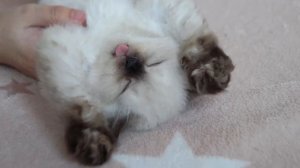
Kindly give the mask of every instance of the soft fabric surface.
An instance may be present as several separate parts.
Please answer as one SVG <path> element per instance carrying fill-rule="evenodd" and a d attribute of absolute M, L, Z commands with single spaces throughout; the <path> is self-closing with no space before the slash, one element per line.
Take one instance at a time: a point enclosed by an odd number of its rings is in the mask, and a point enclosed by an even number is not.
<path fill-rule="evenodd" d="M 218 95 L 197 97 L 192 103 L 192 107 L 180 116 L 152 131 L 146 132 L 125 132 L 121 135 L 118 146 L 111 161 L 103 167 L 112 168 L 169 168 L 236 167 L 281 168 L 286 167 L 293 168 L 300 167 L 300 37 L 300 0 L 198 0 L 201 10 L 219 37 L 222 45 L 235 62 L 236 67 L 230 88 L 225 92 Z M 65 124 L 62 115 L 52 110 L 38 95 L 35 81 L 29 79 L 5 67 L 0 67 L 0 168 L 52 168 L 61 167 L 66 168 L 81 167 L 66 152 L 63 139 Z"/>

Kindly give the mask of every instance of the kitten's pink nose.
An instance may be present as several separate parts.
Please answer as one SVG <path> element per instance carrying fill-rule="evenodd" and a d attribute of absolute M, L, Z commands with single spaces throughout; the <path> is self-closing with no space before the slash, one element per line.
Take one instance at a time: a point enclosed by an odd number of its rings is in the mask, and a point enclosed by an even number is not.
<path fill-rule="evenodd" d="M 127 56 L 127 55 L 129 51 L 129 46 L 126 44 L 120 44 L 116 47 L 115 52 L 115 54 L 113 54 L 117 57 L 123 56 Z"/>

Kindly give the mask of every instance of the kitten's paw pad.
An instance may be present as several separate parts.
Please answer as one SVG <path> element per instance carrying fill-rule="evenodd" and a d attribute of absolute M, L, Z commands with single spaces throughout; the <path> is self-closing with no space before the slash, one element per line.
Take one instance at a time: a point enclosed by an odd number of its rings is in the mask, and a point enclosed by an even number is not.
<path fill-rule="evenodd" d="M 189 79 L 191 85 L 191 89 L 196 91 L 199 93 L 217 93 L 227 88 L 230 81 L 230 75 L 234 68 L 232 61 L 219 47 L 216 39 L 214 35 L 211 34 L 206 36 L 199 38 L 187 44 L 184 49 L 182 54 L 181 61 L 182 67 L 186 72 Z"/>
<path fill-rule="evenodd" d="M 194 90 L 195 90 L 199 93 L 208 93 L 212 94 L 220 92 L 227 88 L 231 78 L 230 73 L 224 73 L 222 69 L 223 69 L 222 64 L 220 66 L 219 63 L 208 63 L 204 65 L 200 65 L 200 67 L 192 71 L 190 77 L 190 82 L 192 85 Z"/>
<path fill-rule="evenodd" d="M 96 165 L 100 165 L 106 162 L 109 158 L 113 150 L 115 139 L 111 132 L 104 128 L 100 127 L 96 128 L 92 128 L 82 123 L 75 123 L 77 124 L 72 124 L 69 128 L 66 133 L 66 140 L 69 151 L 78 159 L 80 163 L 91 166 Z"/>

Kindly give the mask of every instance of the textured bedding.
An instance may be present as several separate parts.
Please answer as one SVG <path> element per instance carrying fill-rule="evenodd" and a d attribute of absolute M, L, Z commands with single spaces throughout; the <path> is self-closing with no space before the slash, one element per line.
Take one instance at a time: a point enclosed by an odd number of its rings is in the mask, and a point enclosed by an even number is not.
<path fill-rule="evenodd" d="M 201 10 L 220 39 L 220 43 L 233 59 L 236 66 L 229 89 L 219 95 L 208 95 L 195 98 L 186 112 L 174 119 L 152 131 L 144 132 L 133 132 L 125 131 L 121 136 L 116 150 L 110 162 L 102 167 L 113 168 L 216 168 L 222 167 L 235 168 L 245 167 L 270 168 L 295 168 L 300 167 L 300 28 L 300 0 L 197 0 Z M 36 82 L 6 67 L 0 67 L 0 168 L 53 168 L 60 167 L 67 168 L 82 167 L 67 154 L 64 144 L 65 119 L 62 114 L 51 109 L 39 95 L 37 91 Z"/>

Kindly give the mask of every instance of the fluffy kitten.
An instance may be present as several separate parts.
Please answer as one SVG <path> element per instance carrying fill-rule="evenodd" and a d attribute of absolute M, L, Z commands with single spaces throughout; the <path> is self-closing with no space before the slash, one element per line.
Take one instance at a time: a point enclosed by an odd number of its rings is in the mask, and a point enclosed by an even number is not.
<path fill-rule="evenodd" d="M 109 157 L 113 149 L 117 136 L 112 129 L 117 129 L 109 123 L 117 117 L 123 119 L 130 116 L 128 124 L 131 128 L 138 130 L 148 130 L 167 120 L 183 111 L 187 103 L 188 89 L 201 93 L 216 93 L 225 89 L 230 81 L 230 74 L 233 69 L 232 61 L 218 46 L 216 39 L 197 10 L 194 3 L 188 0 L 45 0 L 40 3 L 60 5 L 78 8 L 87 12 L 87 28 L 70 24 L 62 26 L 53 26 L 45 31 L 39 45 L 38 75 L 40 82 L 41 93 L 53 103 L 57 108 L 70 112 L 74 118 L 66 134 L 67 143 L 70 150 L 80 162 L 89 165 L 98 165 L 104 163 Z"/>

